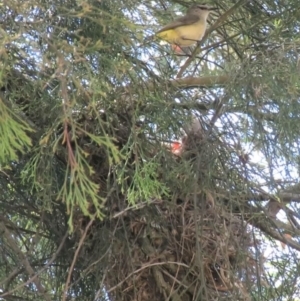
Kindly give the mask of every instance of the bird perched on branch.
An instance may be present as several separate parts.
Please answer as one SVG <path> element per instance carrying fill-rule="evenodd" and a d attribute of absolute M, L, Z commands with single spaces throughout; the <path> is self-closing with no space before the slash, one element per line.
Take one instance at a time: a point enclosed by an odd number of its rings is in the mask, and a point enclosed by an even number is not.
<path fill-rule="evenodd" d="M 202 39 L 205 33 L 207 25 L 207 19 L 210 12 L 217 9 L 206 5 L 197 4 L 190 7 L 187 11 L 186 15 L 177 19 L 160 29 L 156 34 L 159 38 L 166 41 L 171 44 L 175 44 L 175 46 L 183 47 L 187 47 L 192 45 Z"/>

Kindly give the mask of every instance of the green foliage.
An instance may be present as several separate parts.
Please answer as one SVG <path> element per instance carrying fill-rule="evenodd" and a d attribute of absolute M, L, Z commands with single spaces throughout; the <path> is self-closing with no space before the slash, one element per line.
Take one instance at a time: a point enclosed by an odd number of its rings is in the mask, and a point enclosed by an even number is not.
<path fill-rule="evenodd" d="M 156 30 L 185 11 L 191 1 L 149 1 L 145 0 L 101 1 L 51 1 L 37 0 L 23 1 L 9 0 L 0 5 L 0 58 L 1 64 L 0 93 L 0 222 L 4 234 L 0 238 L 0 249 L 3 255 L 0 260 L 0 296 L 21 285 L 20 295 L 25 300 L 50 300 L 48 294 L 53 294 L 55 300 L 61 300 L 65 288 L 67 299 L 94 300 L 96 290 L 103 298 L 103 288 L 123 290 L 122 300 L 145 299 L 150 290 L 161 294 L 172 283 L 173 300 L 180 300 L 189 286 L 178 278 L 180 268 L 197 260 L 206 264 L 212 254 L 205 258 L 205 245 L 192 250 L 185 248 L 185 240 L 199 242 L 192 236 L 177 239 L 182 228 L 189 234 L 184 215 L 188 210 L 196 210 L 190 221 L 198 232 L 196 220 L 208 222 L 203 216 L 205 205 L 219 217 L 227 214 L 262 230 L 275 239 L 287 229 L 294 233 L 293 242 L 299 246 L 299 198 L 296 191 L 292 203 L 279 195 L 282 190 L 298 181 L 300 124 L 299 37 L 300 4 L 296 0 L 285 3 L 277 1 L 209 1 L 220 9 L 208 19 L 212 32 L 187 56 L 174 54 L 169 46 L 160 41 L 148 39 Z M 299 281 L 296 255 L 290 262 L 279 250 L 271 261 L 273 269 L 267 276 L 256 274 L 249 286 L 255 299 L 295 298 Z M 171 261 L 157 246 L 153 247 L 160 257 L 156 263 L 143 240 L 143 256 L 135 257 L 141 246 L 138 236 L 146 228 L 152 231 L 150 220 L 173 227 L 172 237 L 163 237 L 170 245 L 175 239 L 184 262 L 166 272 L 165 266 L 155 264 Z M 135 291 L 129 297 L 125 294 L 147 277 L 135 275 L 137 265 L 143 271 L 149 266 L 156 280 L 176 270 L 169 280 L 139 294 Z M 270 199 L 281 200 L 280 204 L 290 204 L 285 208 L 288 218 L 283 227 L 276 218 L 272 219 L 264 206 Z M 187 138 L 188 143 L 182 155 L 174 156 L 170 150 L 171 142 Z M 218 245 L 218 236 L 212 219 L 211 236 L 205 238 L 209 245 Z M 242 299 L 241 289 L 238 296 L 217 293 L 211 300 Z M 200 122 L 201 130 L 193 134 L 189 128 L 195 115 Z M 206 286 L 196 278 L 187 278 L 200 291 Z M 106 276 L 122 261 L 120 270 L 113 280 Z M 287 289 L 288 281 L 282 277 L 282 273 L 291 280 L 294 276 L 295 288 Z M 28 285 L 23 285 L 33 274 L 41 282 Z M 260 279 L 272 279 L 271 287 L 260 283 Z M 150 205 L 161 200 L 163 211 Z M 238 281 L 244 282 L 247 277 L 240 273 Z M 202 205 L 200 212 L 196 211 L 197 199 Z M 181 291 L 175 287 L 180 283 L 185 288 Z M 240 284 L 237 280 L 232 287 L 236 290 Z M 165 229 L 157 237 L 167 235 Z M 269 196 L 274 190 L 279 196 Z M 188 258 L 187 251 L 191 251 L 192 258 Z M 184 207 L 184 213 L 176 215 Z M 92 219 L 93 225 L 86 229 Z M 173 250 L 169 245 L 169 255 Z M 143 205 L 145 214 L 140 209 Z"/>
<path fill-rule="evenodd" d="M 169 188 L 163 183 L 158 180 L 158 166 L 156 162 L 149 162 L 141 163 L 141 167 L 137 164 L 135 173 L 131 184 L 127 192 L 123 191 L 127 196 L 128 203 L 132 205 L 137 205 L 140 201 L 138 200 L 146 200 L 150 201 L 156 199 L 160 199 L 163 197 L 168 197 L 169 193 Z"/>
<path fill-rule="evenodd" d="M 28 133 L 32 132 L 33 130 L 15 114 L 10 110 L 6 106 L 0 98 L 0 135 L 1 139 L 0 160 L 0 165 L 3 166 L 7 165 L 10 161 L 18 161 L 19 155 L 28 152 L 32 145 L 30 137 L 29 138 Z"/>

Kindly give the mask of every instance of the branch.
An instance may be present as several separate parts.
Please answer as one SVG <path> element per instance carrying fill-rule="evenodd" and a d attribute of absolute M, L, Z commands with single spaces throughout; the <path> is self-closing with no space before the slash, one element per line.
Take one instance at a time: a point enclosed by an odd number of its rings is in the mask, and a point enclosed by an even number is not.
<path fill-rule="evenodd" d="M 286 233 L 289 233 L 300 237 L 300 230 L 296 229 L 292 224 L 286 223 L 279 220 L 274 215 L 270 214 L 268 205 L 265 207 L 263 207 L 258 204 L 257 208 L 247 203 L 242 203 L 242 207 L 243 212 L 250 213 L 244 215 L 245 220 L 250 224 L 276 240 L 278 240 L 288 245 L 294 249 L 300 251 L 300 244 L 289 238 L 283 235 Z M 274 202 L 274 198 L 267 193 L 265 193 L 261 190 L 259 196 L 258 194 L 256 199 L 260 201 L 269 199 L 269 200 Z M 253 200 L 253 196 L 249 196 L 249 200 Z M 266 214 L 262 217 L 262 212 Z M 277 200 L 276 203 L 280 204 Z"/>
<path fill-rule="evenodd" d="M 82 236 L 79 241 L 78 246 L 76 250 L 70 267 L 69 270 L 63 293 L 62 300 L 65 301 L 67 298 L 67 293 L 69 288 L 69 284 L 71 280 L 72 273 L 74 269 L 75 264 L 82 246 L 83 246 L 84 241 L 88 232 L 94 221 L 94 218 L 91 218 L 91 219 L 86 227 Z"/>
<path fill-rule="evenodd" d="M 62 238 L 61 242 L 56 251 L 53 255 L 52 257 L 43 268 L 36 273 L 29 279 L 25 282 L 24 282 L 17 286 L 13 289 L 0 295 L 0 298 L 2 298 L 11 294 L 19 289 L 19 288 L 27 286 L 28 284 L 32 282 L 53 263 L 62 249 L 69 234 L 69 233 L 67 230 L 66 232 L 63 238 Z M 2 222 L 0 222 L 0 231 L 4 229 L 3 228 L 4 223 Z M 15 243 L 14 240 L 13 243 Z"/>
<path fill-rule="evenodd" d="M 259 217 L 256 215 L 252 215 L 251 217 L 246 219 L 250 224 L 259 229 L 266 234 L 267 234 L 276 240 L 278 240 L 288 245 L 294 249 L 298 251 L 300 251 L 300 244 L 297 243 L 291 239 L 288 238 L 283 235 L 284 234 L 279 233 L 275 230 L 270 228 L 269 225 L 266 224 L 265 220 L 262 220 L 261 216 Z M 276 223 L 278 222 L 277 220 Z"/>
<path fill-rule="evenodd" d="M 232 81 L 234 79 L 227 75 L 219 75 L 221 76 L 217 76 L 195 77 L 189 77 L 171 80 L 166 81 L 167 86 L 184 89 L 185 88 L 199 87 L 206 88 L 216 86 L 222 86 Z M 153 91 L 153 90 L 157 90 L 157 86 L 154 82 L 150 82 L 145 85 L 148 90 Z M 128 95 L 130 93 L 134 93 L 134 91 L 131 86 L 131 84 L 121 89 L 123 90 L 119 92 L 121 93 L 125 91 Z"/>
<path fill-rule="evenodd" d="M 225 75 L 221 76 L 217 76 L 197 77 L 189 77 L 172 80 L 171 79 L 170 84 L 174 86 L 179 88 L 200 87 L 204 87 L 206 88 L 211 86 L 220 85 L 224 85 L 232 80 L 233 79 L 229 76 Z"/>
<path fill-rule="evenodd" d="M 30 277 L 32 277 L 35 273 L 28 260 L 23 253 L 13 238 L 13 237 L 10 232 L 9 232 L 5 226 L 4 222 L 0 221 L 0 231 L 3 235 L 16 256 L 19 258 L 21 264 L 25 269 L 29 276 Z M 45 289 L 41 283 L 39 278 L 37 276 L 33 281 L 39 293 L 43 295 L 43 296 L 47 301 L 51 301 L 51 297 L 50 297 L 49 293 L 47 293 Z"/>
<path fill-rule="evenodd" d="M 294 202 L 298 202 L 299 204 L 300 200 L 300 193 L 289 192 L 287 191 L 283 191 L 279 193 L 278 196 L 283 202 L 288 203 L 292 201 Z"/>

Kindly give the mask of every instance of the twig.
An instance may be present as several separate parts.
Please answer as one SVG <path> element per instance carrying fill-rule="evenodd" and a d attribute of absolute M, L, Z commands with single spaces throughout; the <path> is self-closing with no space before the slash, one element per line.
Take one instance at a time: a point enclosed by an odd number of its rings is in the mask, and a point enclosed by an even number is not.
<path fill-rule="evenodd" d="M 120 286 L 128 279 L 135 274 L 143 270 L 144 269 L 148 268 L 152 266 L 155 266 L 169 264 L 176 264 L 187 268 L 191 268 L 187 265 L 182 263 L 176 262 L 159 262 L 155 263 L 147 264 L 143 266 L 139 269 L 138 269 L 131 273 L 123 280 L 113 287 L 108 290 L 107 293 L 109 293 L 111 292 Z"/>
<path fill-rule="evenodd" d="M 67 231 L 64 236 L 57 250 L 53 255 L 49 262 L 39 271 L 24 283 L 21 284 L 17 286 L 13 289 L 0 295 L 1 298 L 10 295 L 14 292 L 23 287 L 34 281 L 38 276 L 39 275 L 49 267 L 54 261 L 56 259 L 62 248 L 68 235 L 68 231 Z M 22 255 L 24 256 L 23 253 Z M 1 222 L 0 224 L 1 226 Z"/>
<path fill-rule="evenodd" d="M 64 290 L 62 298 L 62 301 L 66 301 L 68 288 L 69 288 L 69 285 L 71 278 L 72 273 L 80 250 L 83 244 L 85 238 L 89 229 L 94 221 L 94 218 L 92 218 L 86 227 L 84 232 L 79 242 L 79 244 L 76 250 L 69 270 L 67 279 Z"/>

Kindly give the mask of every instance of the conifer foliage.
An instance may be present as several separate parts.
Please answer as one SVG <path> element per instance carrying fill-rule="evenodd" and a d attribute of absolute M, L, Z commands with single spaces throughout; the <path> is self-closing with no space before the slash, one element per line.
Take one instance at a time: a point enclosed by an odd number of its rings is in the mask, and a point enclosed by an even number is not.
<path fill-rule="evenodd" d="M 112 1 L 88 0 L 78 1 L 6 0 L 0 6 L 0 223 L 0 299 L 7 300 L 181 301 L 206 300 L 297 300 L 299 293 L 300 214 L 299 153 L 300 140 L 299 19 L 300 5 L 299 1 L 211 0 L 208 4 L 218 9 L 208 18 L 208 28 L 203 39 L 192 47 L 179 52 L 154 36 L 157 30 L 186 11 L 193 2 L 132 0 Z"/>

